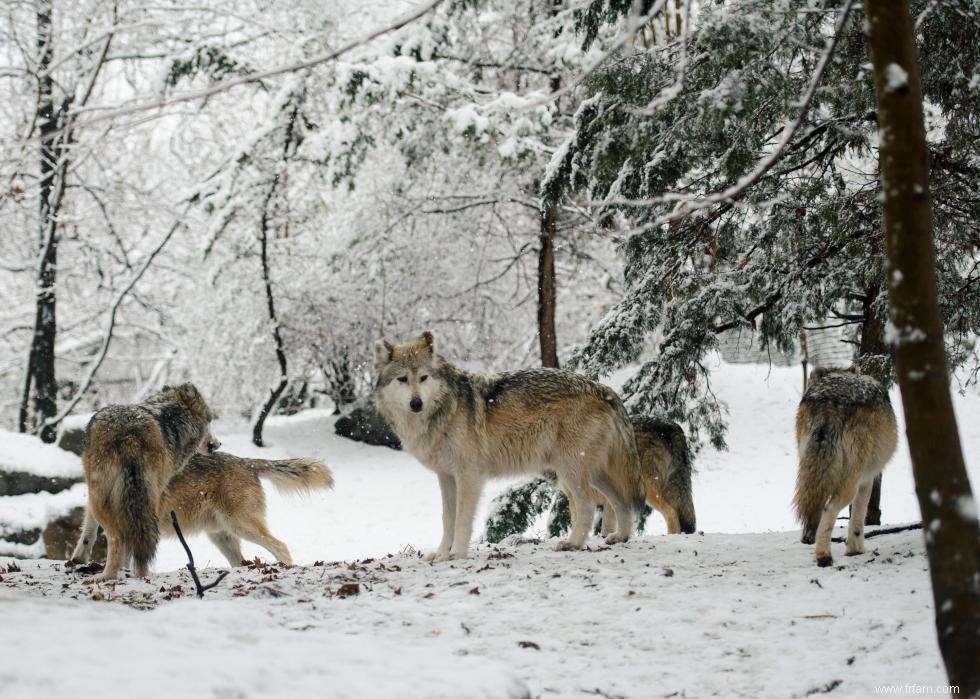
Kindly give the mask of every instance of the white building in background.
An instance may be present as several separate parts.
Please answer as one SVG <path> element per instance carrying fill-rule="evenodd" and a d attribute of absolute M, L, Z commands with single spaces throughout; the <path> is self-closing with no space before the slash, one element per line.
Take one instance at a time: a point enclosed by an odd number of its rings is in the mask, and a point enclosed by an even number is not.
<path fill-rule="evenodd" d="M 800 345 L 798 339 L 792 353 L 785 353 L 772 346 L 768 347 L 762 346 L 758 334 L 750 328 L 738 328 L 721 333 L 718 338 L 721 357 L 728 363 L 769 363 L 779 366 L 791 366 L 800 364 L 802 360 Z M 810 367 L 841 367 L 848 366 L 853 362 L 856 346 L 849 341 L 844 327 L 806 330 L 807 352 L 807 362 Z"/>

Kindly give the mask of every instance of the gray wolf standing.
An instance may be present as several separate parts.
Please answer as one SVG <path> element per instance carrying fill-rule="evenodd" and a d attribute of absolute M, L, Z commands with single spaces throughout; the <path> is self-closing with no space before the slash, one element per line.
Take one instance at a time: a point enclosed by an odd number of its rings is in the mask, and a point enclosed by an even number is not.
<path fill-rule="evenodd" d="M 108 544 L 106 567 L 96 580 L 115 579 L 124 560 L 132 556 L 136 576 L 147 575 L 159 539 L 162 496 L 171 477 L 183 467 L 195 452 L 208 453 L 220 445 L 209 432 L 213 414 L 194 384 L 187 383 L 177 387 L 165 387 L 140 405 L 110 405 L 95 413 L 87 426 L 85 450 L 82 459 L 88 490 L 88 511 L 105 530 Z M 73 559 L 84 552 L 87 539 L 83 535 L 72 555 Z"/>
<path fill-rule="evenodd" d="M 310 459 L 271 460 L 242 458 L 222 452 L 207 455 L 195 454 L 183 469 L 173 477 L 164 492 L 161 505 L 160 531 L 166 537 L 176 537 L 168 512 L 176 511 L 182 532 L 188 535 L 204 531 L 233 567 L 242 565 L 241 538 L 256 543 L 265 548 L 284 564 L 293 565 L 287 545 L 270 533 L 265 519 L 266 505 L 265 494 L 259 478 L 269 479 L 281 492 L 301 492 L 334 486 L 332 474 L 324 464 Z M 80 545 L 73 557 L 74 562 L 88 561 L 96 537 L 98 524 L 89 510 L 86 514 Z"/>
<path fill-rule="evenodd" d="M 829 566 L 833 563 L 830 548 L 832 528 L 839 513 L 848 503 L 852 505 L 846 544 L 847 555 L 864 553 L 864 522 L 874 480 L 894 453 L 897 445 L 896 419 L 886 390 L 873 378 L 838 369 L 817 369 L 812 372 L 809 385 L 801 400 L 796 417 L 796 432 L 799 455 L 799 470 L 794 501 L 798 517 L 803 525 L 803 543 L 812 543 L 816 539 L 816 561 L 819 566 Z"/>
<path fill-rule="evenodd" d="M 429 556 L 436 561 L 467 557 L 476 507 L 486 479 L 553 470 L 563 490 L 571 496 L 572 528 L 569 537 L 558 545 L 558 550 L 582 549 L 591 528 L 596 505 L 593 487 L 610 502 L 617 521 L 616 530 L 605 539 L 611 544 L 628 540 L 644 496 L 636 447 L 629 419 L 615 391 L 571 372 L 551 369 L 532 369 L 500 374 L 477 374 L 457 368 L 435 353 L 433 335 L 426 331 L 419 339 L 395 346 L 382 339 L 374 344 L 374 361 L 378 376 L 375 391 L 375 405 L 394 430 L 408 452 L 438 475 L 443 505 L 443 538 L 437 550 Z"/>

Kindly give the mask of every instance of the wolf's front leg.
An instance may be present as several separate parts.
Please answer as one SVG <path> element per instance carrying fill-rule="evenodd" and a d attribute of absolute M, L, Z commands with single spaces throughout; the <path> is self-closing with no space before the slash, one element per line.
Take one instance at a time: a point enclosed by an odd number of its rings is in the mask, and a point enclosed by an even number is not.
<path fill-rule="evenodd" d="M 577 550 L 583 548 L 590 532 L 595 514 L 596 504 L 590 487 L 584 488 L 570 478 L 563 486 L 569 496 L 569 502 L 571 509 L 571 519 L 572 525 L 570 533 L 567 539 L 560 541 L 556 547 L 557 551 L 570 550 Z"/>
<path fill-rule="evenodd" d="M 463 559 L 468 556 L 469 546 L 472 535 L 473 523 L 484 481 L 479 475 L 463 471 L 456 476 L 456 505 L 454 534 L 452 547 L 447 555 L 435 560 Z"/>
<path fill-rule="evenodd" d="M 441 541 L 437 550 L 426 555 L 425 560 L 446 560 L 453 544 L 456 518 L 457 496 L 457 487 L 455 478 L 452 474 L 437 473 L 441 492 L 443 533 Z"/>
<path fill-rule="evenodd" d="M 98 533 L 98 523 L 91 511 L 90 507 L 86 506 L 82 530 L 78 541 L 71 555 L 69 561 L 73 563 L 86 563 L 90 562 L 92 552 Z"/>

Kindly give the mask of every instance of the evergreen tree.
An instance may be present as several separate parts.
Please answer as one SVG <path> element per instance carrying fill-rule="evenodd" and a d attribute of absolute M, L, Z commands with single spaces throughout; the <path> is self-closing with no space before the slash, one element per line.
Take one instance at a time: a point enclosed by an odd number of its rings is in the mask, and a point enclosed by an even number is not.
<path fill-rule="evenodd" d="M 649 46 L 637 43 L 624 47 L 587 79 L 573 134 L 556 153 L 542 187 L 545 203 L 583 195 L 606 222 L 626 229 L 626 294 L 598 325 L 573 358 L 576 368 L 596 376 L 636 361 L 651 332 L 662 329 L 658 352 L 624 387 L 631 411 L 662 413 L 687 422 L 692 443 L 699 444 L 703 432 L 719 448 L 724 445 L 723 407 L 712 393 L 703 357 L 718 345 L 718 333 L 740 327 L 753 331 L 763 344 L 787 351 L 807 324 L 849 324 L 877 335 L 860 339 L 870 355 L 881 351 L 885 326 L 885 290 L 875 103 L 860 10 L 854 9 L 837 30 L 842 8 L 832 1 L 818 11 L 800 0 L 775 3 L 699 2 L 685 31 Z M 976 11 L 965 2 L 919 3 L 919 50 L 923 57 L 924 91 L 932 110 L 930 149 L 935 158 L 930 183 L 935 193 L 941 303 L 947 330 L 947 350 L 954 366 L 970 358 L 980 324 L 980 290 L 975 221 L 980 203 L 968 190 L 980 160 L 975 117 L 980 101 L 974 73 L 980 48 L 964 39 L 980 29 Z M 577 15 L 586 49 L 610 22 L 628 21 L 635 4 L 595 1 Z M 834 51 L 807 104 L 801 104 L 822 58 Z M 880 357 L 867 360 L 883 375 Z"/>

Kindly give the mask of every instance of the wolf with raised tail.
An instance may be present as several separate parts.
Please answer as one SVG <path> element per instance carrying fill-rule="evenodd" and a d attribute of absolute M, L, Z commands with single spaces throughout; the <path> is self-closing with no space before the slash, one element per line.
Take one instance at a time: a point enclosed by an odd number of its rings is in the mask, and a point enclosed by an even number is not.
<path fill-rule="evenodd" d="M 801 400 L 796 417 L 796 432 L 799 455 L 799 469 L 794 501 L 797 514 L 803 526 L 802 542 L 810 544 L 816 541 L 815 555 L 818 566 L 830 566 L 833 561 L 830 547 L 832 530 L 839 512 L 850 503 L 851 511 L 846 542 L 846 555 L 864 553 L 864 524 L 874 480 L 894 453 L 897 445 L 896 419 L 887 392 L 876 379 L 845 369 L 816 369 L 811 374 L 808 387 Z"/>
<path fill-rule="evenodd" d="M 437 474 L 442 497 L 443 538 L 429 558 L 440 561 L 467 557 L 475 513 L 483 485 L 490 478 L 553 471 L 570 499 L 572 522 L 570 536 L 558 544 L 558 550 L 582 549 L 589 534 L 596 506 L 593 488 L 605 496 L 616 516 L 617 528 L 605 539 L 610 544 L 628 541 L 645 498 L 634 435 L 621 401 L 612 389 L 573 373 L 555 369 L 530 369 L 498 374 L 480 374 L 460 369 L 436 354 L 432 332 L 426 332 L 416 340 L 397 345 L 379 339 L 373 347 L 376 373 L 375 403 L 381 416 L 388 421 L 408 452 Z"/>
<path fill-rule="evenodd" d="M 195 452 L 209 453 L 221 445 L 209 431 L 213 414 L 197 388 L 191 382 L 175 387 L 167 386 L 142 403 L 133 405 L 111 405 L 97 411 L 89 421 L 86 431 L 86 444 L 82 459 L 88 491 L 88 512 L 105 530 L 108 544 L 106 566 L 96 580 L 115 579 L 125 560 L 132 556 L 135 575 L 145 576 L 155 555 L 160 535 L 163 494 L 171 478 L 182 469 Z M 77 547 L 72 557 L 83 552 Z M 78 543 L 83 547 L 84 537 Z"/>
<path fill-rule="evenodd" d="M 176 536 L 169 514 L 172 510 L 177 514 L 178 524 L 185 535 L 204 532 L 224 556 L 232 567 L 242 565 L 241 539 L 245 539 L 261 546 L 274 555 L 279 562 L 292 566 L 292 557 L 286 544 L 272 535 L 266 521 L 266 498 L 259 478 L 269 480 L 281 492 L 304 492 L 334 486 L 330 469 L 316 460 L 299 458 L 276 460 L 242 458 L 221 451 L 207 455 L 195 454 L 181 471 L 173 477 L 165 490 L 161 507 L 160 533 L 167 538 Z M 82 533 L 72 560 L 77 563 L 88 562 L 97 533 L 98 521 L 87 511 Z"/>

